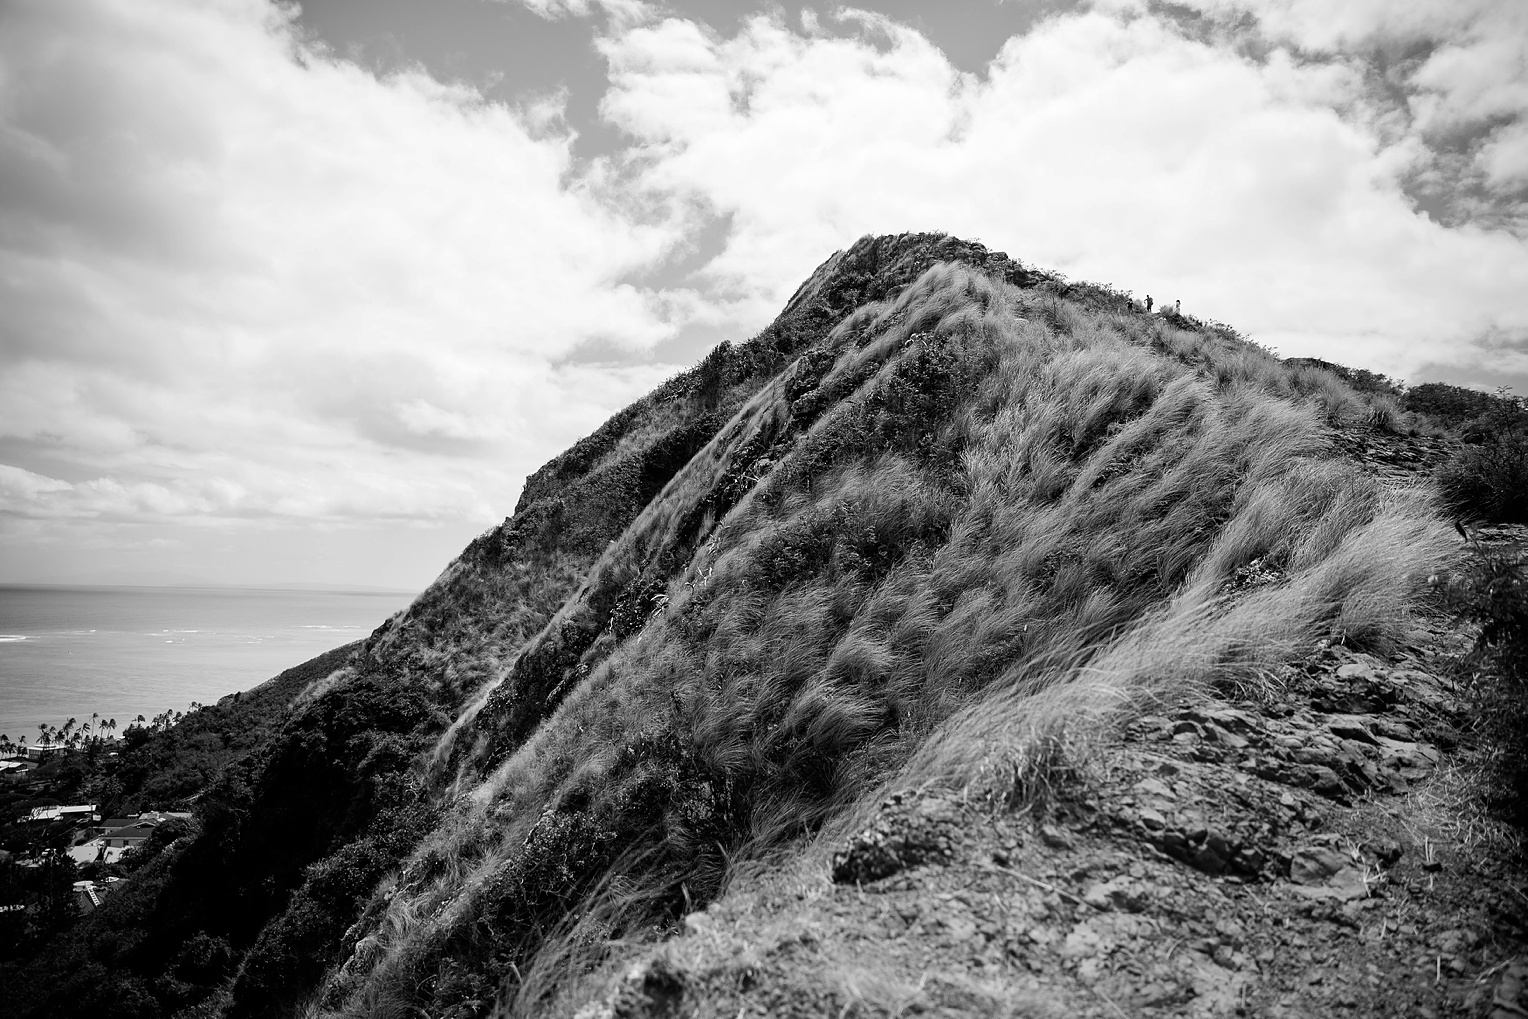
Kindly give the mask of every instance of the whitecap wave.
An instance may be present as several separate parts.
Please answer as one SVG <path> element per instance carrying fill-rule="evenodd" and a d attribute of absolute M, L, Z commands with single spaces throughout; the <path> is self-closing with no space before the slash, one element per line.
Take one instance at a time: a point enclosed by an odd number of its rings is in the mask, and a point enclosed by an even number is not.
<path fill-rule="evenodd" d="M 4 634 L 0 634 L 0 643 L 8 643 L 25 641 L 29 639 L 26 635 Z"/>

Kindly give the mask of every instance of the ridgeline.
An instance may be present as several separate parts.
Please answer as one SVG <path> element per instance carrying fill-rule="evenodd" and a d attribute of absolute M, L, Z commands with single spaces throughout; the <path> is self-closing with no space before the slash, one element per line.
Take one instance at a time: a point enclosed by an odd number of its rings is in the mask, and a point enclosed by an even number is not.
<path fill-rule="evenodd" d="M 473 542 L 405 612 L 265 700 L 252 734 L 194 793 L 194 823 L 146 853 L 100 908 L 46 936 L 19 939 L 0 972 L 7 1013 L 31 1017 L 502 1016 L 983 1015 L 1393 1015 L 1512 1002 L 1525 937 L 1512 798 L 1522 752 L 1500 720 L 1521 718 L 1521 575 L 1522 407 L 1318 363 L 1283 362 L 1230 329 L 1047 272 L 943 234 L 867 238 L 826 261 L 756 338 L 720 346 L 529 477 L 514 515 Z"/>

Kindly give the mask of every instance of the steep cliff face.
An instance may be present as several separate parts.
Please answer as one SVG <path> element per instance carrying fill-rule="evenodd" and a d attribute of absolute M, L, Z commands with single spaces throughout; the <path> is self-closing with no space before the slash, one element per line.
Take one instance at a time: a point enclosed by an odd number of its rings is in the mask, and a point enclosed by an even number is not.
<path fill-rule="evenodd" d="M 1204 691 L 1335 636 L 1354 645 L 1385 645 L 1415 584 L 1441 556 L 1443 529 L 1422 497 L 1396 497 L 1350 470 L 1329 441 L 1330 429 L 1365 415 L 1363 399 L 1319 369 L 1287 367 L 1224 327 L 1146 311 L 1120 292 L 1065 280 L 943 234 L 866 238 L 817 269 L 770 327 L 665 383 L 531 476 L 513 516 L 472 543 L 410 608 L 378 629 L 344 667 L 303 693 L 278 738 L 204 795 L 200 834 L 157 860 L 136 906 L 156 916 L 131 946 L 111 942 L 95 916 L 34 1014 L 60 1013 L 87 997 L 71 965 L 130 975 L 102 1011 L 149 995 L 163 1012 L 194 1006 L 206 1014 L 467 1015 L 573 1007 L 576 979 L 719 897 L 741 864 L 794 852 L 816 832 L 851 823 L 891 785 L 951 788 L 998 803 L 1020 803 L 1099 738 L 1155 704 Z M 190 980 L 185 945 L 215 938 L 242 964 Z"/>

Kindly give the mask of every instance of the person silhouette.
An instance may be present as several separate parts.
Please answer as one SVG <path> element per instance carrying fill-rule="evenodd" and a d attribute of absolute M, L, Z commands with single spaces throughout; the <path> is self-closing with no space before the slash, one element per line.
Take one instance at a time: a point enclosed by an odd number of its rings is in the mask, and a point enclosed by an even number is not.
<path fill-rule="evenodd" d="M 1150 313 L 1153 307 L 1153 298 L 1148 294 L 1145 299 L 1145 306 L 1148 313 Z"/>

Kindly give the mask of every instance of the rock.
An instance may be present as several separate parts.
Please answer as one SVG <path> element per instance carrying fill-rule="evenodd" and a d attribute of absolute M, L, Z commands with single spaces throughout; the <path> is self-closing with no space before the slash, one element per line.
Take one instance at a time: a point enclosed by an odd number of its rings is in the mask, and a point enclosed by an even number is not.
<path fill-rule="evenodd" d="M 1305 898 L 1349 901 L 1367 897 L 1368 889 L 1363 873 L 1353 865 L 1349 857 L 1333 848 L 1318 845 L 1302 848 L 1293 855 L 1290 864 L 1290 875 L 1294 891 Z"/>
<path fill-rule="evenodd" d="M 1404 853 L 1404 847 L 1392 840 L 1383 840 L 1378 842 L 1364 843 L 1360 848 L 1373 856 L 1382 867 L 1390 867 L 1400 860 Z"/>
<path fill-rule="evenodd" d="M 1142 794 L 1166 799 L 1176 799 L 1175 794 L 1165 783 L 1158 779 L 1149 777 L 1137 782 L 1133 788 Z"/>
<path fill-rule="evenodd" d="M 1132 913 L 1142 912 L 1146 907 L 1146 898 L 1141 889 L 1137 888 L 1127 877 L 1118 877 L 1109 881 L 1092 885 L 1083 894 L 1084 901 L 1102 911 L 1120 911 Z"/>
<path fill-rule="evenodd" d="M 1499 977 L 1491 999 L 1490 1019 L 1520 1019 L 1528 1010 L 1528 979 L 1528 960 L 1518 959 L 1504 967 Z"/>
<path fill-rule="evenodd" d="M 949 940 L 954 943 L 962 943 L 970 940 L 977 935 L 977 926 L 971 918 L 962 914 L 959 914 L 944 921 Z"/>
<path fill-rule="evenodd" d="M 1328 730 L 1340 739 L 1352 740 L 1373 745 L 1379 745 L 1368 724 L 1371 720 L 1362 716 L 1340 715 L 1331 717 L 1327 723 Z"/>
<path fill-rule="evenodd" d="M 1473 946 L 1474 938 L 1469 932 L 1459 929 L 1444 931 L 1436 938 L 1434 943 L 1435 947 L 1440 954 L 1451 956 L 1460 954 Z"/>
<path fill-rule="evenodd" d="M 1050 848 L 1062 850 L 1071 849 L 1072 841 L 1068 834 L 1054 825 L 1045 824 L 1040 826 L 1040 836 L 1043 843 Z"/>
<path fill-rule="evenodd" d="M 1152 831 L 1162 831 L 1166 826 L 1166 820 L 1160 812 L 1150 807 L 1142 807 L 1139 812 L 1139 818 L 1143 826 Z"/>
<path fill-rule="evenodd" d="M 1232 852 L 1231 847 L 1223 837 L 1217 834 L 1211 834 L 1206 837 L 1205 843 L 1194 855 L 1191 863 L 1197 869 L 1213 875 L 1222 873 L 1226 868 Z"/>
<path fill-rule="evenodd" d="M 910 805 L 898 794 L 882 804 L 882 813 L 874 825 L 850 839 L 846 848 L 832 857 L 833 879 L 836 883 L 869 883 L 926 863 L 946 861 L 951 858 L 962 827 L 959 804 L 935 797 Z"/>
<path fill-rule="evenodd" d="M 1078 959 L 1091 956 L 1097 953 L 1102 944 L 1101 936 L 1086 923 L 1078 923 L 1067 936 L 1058 952 L 1065 958 Z"/>
<path fill-rule="evenodd" d="M 1249 740 L 1212 723 L 1205 726 L 1206 734 L 1221 745 L 1233 749 L 1244 749 L 1250 745 Z"/>
<path fill-rule="evenodd" d="M 1344 868 L 1350 865 L 1350 859 L 1338 851 L 1325 847 L 1309 847 L 1295 851 L 1290 866 L 1290 880 L 1296 884 L 1303 885 L 1321 885 Z"/>
<path fill-rule="evenodd" d="M 1408 725 L 1400 722 L 1382 718 L 1375 718 L 1370 725 L 1370 730 L 1378 736 L 1402 742 L 1415 742 L 1415 737 L 1413 731 Z"/>
<path fill-rule="evenodd" d="M 1307 768 L 1306 772 L 1309 786 L 1317 793 L 1342 804 L 1347 804 L 1347 788 L 1339 776 L 1330 767 L 1315 766 Z"/>

